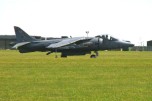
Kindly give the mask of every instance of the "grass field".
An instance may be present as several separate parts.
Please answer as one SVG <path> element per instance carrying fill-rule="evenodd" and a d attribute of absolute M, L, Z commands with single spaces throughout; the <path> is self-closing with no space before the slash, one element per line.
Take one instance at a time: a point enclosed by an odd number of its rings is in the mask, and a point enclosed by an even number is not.
<path fill-rule="evenodd" d="M 95 59 L 90 59 L 89 55 L 83 56 L 74 56 L 66 58 L 54 58 L 54 54 L 47 56 L 42 52 L 38 52 L 26 54 L 21 54 L 17 51 L 13 51 L 7 50 L 9 51 L 0 51 L 0 101 L 152 101 L 152 52 L 134 52 L 104 51 L 100 52 L 100 56 Z"/>

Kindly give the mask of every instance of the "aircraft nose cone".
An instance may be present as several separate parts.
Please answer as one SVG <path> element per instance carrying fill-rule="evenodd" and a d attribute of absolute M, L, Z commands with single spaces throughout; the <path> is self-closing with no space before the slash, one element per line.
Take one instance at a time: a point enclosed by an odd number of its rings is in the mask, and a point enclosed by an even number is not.
<path fill-rule="evenodd" d="M 125 41 L 125 42 L 128 46 L 129 47 L 133 47 L 135 45 L 133 44 L 129 41 Z"/>
<path fill-rule="evenodd" d="M 132 42 L 124 41 L 118 41 L 118 44 L 120 48 L 129 47 L 133 47 L 135 45 L 131 43 Z"/>
<path fill-rule="evenodd" d="M 123 42 L 122 44 L 127 47 L 133 47 L 135 45 L 129 42 Z"/>
<path fill-rule="evenodd" d="M 135 45 L 133 44 L 129 44 L 129 47 L 133 47 Z"/>

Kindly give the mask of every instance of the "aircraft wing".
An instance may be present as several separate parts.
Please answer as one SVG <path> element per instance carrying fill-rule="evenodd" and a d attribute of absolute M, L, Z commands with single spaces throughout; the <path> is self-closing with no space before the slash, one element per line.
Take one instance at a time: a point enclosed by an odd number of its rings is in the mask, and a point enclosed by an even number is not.
<path fill-rule="evenodd" d="M 17 49 L 19 47 L 27 44 L 31 42 L 20 42 L 22 43 L 18 43 L 14 46 L 11 48 L 16 48 Z"/>
<path fill-rule="evenodd" d="M 76 42 L 88 40 L 92 39 L 91 38 L 79 37 L 74 37 L 76 38 L 72 38 L 64 39 L 61 41 L 60 42 L 49 45 L 47 48 L 58 48 L 72 44 Z"/>

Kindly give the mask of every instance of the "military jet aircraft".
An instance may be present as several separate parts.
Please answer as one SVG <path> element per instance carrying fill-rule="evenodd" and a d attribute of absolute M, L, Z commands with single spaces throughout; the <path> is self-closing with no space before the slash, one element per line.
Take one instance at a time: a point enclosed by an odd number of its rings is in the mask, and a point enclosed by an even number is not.
<path fill-rule="evenodd" d="M 90 57 L 90 58 L 94 58 L 98 56 L 98 51 L 101 50 L 118 49 L 122 48 L 126 48 L 134 46 L 133 44 L 128 41 L 121 41 L 115 38 L 108 35 L 99 35 L 95 37 L 85 37 L 63 38 L 47 40 L 38 40 L 30 36 L 24 31 L 20 28 L 16 26 L 14 26 L 14 28 L 16 36 L 17 44 L 14 46 L 12 47 L 18 49 L 20 53 L 34 52 L 36 51 L 47 52 L 46 55 L 48 55 L 54 52 L 57 53 L 57 52 L 61 52 L 61 57 L 65 57 L 75 55 L 81 55 L 90 54 L 92 55 Z M 96 54 L 92 54 L 91 53 L 93 50 L 95 53 Z"/>

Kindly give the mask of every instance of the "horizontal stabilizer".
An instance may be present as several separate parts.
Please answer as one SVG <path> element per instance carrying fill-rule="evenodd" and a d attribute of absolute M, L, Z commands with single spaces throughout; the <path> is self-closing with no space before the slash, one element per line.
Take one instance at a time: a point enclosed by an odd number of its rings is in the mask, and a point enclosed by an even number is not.
<path fill-rule="evenodd" d="M 25 45 L 31 42 L 20 42 L 22 43 L 18 43 L 14 46 L 11 48 L 16 48 L 17 50 L 17 48 Z"/>

